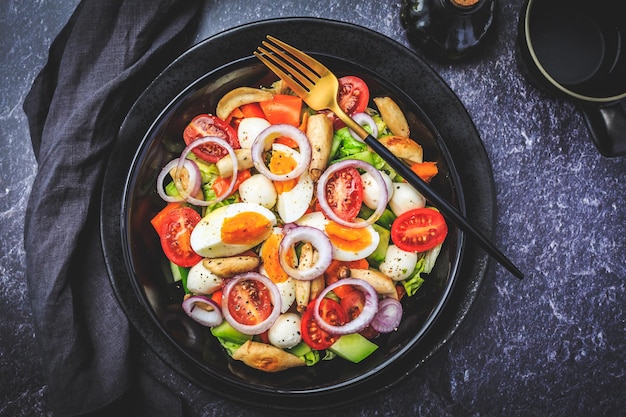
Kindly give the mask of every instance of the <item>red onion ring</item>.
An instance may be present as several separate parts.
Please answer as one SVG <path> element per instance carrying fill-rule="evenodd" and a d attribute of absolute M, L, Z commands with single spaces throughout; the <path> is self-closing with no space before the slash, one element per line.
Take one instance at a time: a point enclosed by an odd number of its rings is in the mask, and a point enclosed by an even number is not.
<path fill-rule="evenodd" d="M 238 275 L 227 281 L 223 289 L 222 302 L 222 313 L 226 321 L 234 328 L 242 333 L 249 335 L 253 335 L 262 333 L 268 330 L 274 323 L 281 313 L 281 297 L 280 292 L 276 284 L 267 277 L 256 272 L 250 272 Z M 230 293 L 235 286 L 242 281 L 253 280 L 260 282 L 269 290 L 273 309 L 269 316 L 263 321 L 254 325 L 248 325 L 238 322 L 232 315 L 228 303 Z"/>
<path fill-rule="evenodd" d="M 251 155 L 254 165 L 258 172 L 264 175 L 271 180 L 280 182 L 297 178 L 306 170 L 311 160 L 312 154 L 311 146 L 308 137 L 301 130 L 294 126 L 286 124 L 278 124 L 269 126 L 260 133 L 254 141 L 251 148 Z M 300 157 L 295 168 L 290 172 L 280 175 L 272 173 L 265 164 L 263 154 L 275 139 L 283 136 L 288 137 L 296 142 L 298 146 Z"/>
<path fill-rule="evenodd" d="M 326 217 L 339 224 L 347 227 L 356 228 L 363 228 L 368 226 L 377 221 L 386 209 L 388 198 L 387 187 L 381 174 L 375 167 L 368 163 L 360 160 L 352 159 L 348 159 L 336 163 L 329 166 L 320 177 L 317 184 L 316 192 L 320 207 Z M 332 175 L 341 170 L 350 167 L 361 169 L 369 173 L 377 184 L 381 194 L 374 212 L 369 218 L 364 221 L 358 221 L 352 222 L 341 219 L 331 208 L 326 198 L 326 190 L 327 184 Z"/>
<path fill-rule="evenodd" d="M 368 114 L 364 112 L 359 112 L 361 113 L 356 113 L 351 116 L 353 120 L 362 126 L 366 125 L 369 126 L 372 132 L 371 135 L 372 137 L 377 138 L 379 133 L 377 124 L 372 117 Z M 360 142 L 364 142 L 352 129 L 348 129 L 352 137 Z"/>
<path fill-rule="evenodd" d="M 179 158 L 176 158 L 164 166 L 157 178 L 157 193 L 163 200 L 169 203 L 172 202 L 176 202 L 185 201 L 184 197 L 180 195 L 176 196 L 170 196 L 166 194 L 164 187 L 164 181 L 168 174 L 175 168 L 178 170 L 179 162 Z M 200 189 L 201 183 L 201 174 L 198 166 L 194 161 L 186 159 L 188 160 L 183 161 L 182 167 L 187 170 L 189 177 L 189 181 L 188 186 L 185 192 L 188 195 L 196 195 Z M 182 186 L 179 179 L 173 178 L 177 189 Z"/>
<path fill-rule="evenodd" d="M 187 298 L 182 302 L 182 307 L 186 314 L 195 321 L 204 326 L 213 327 L 221 324 L 223 317 L 220 308 L 216 302 L 207 297 L 199 295 L 195 295 Z M 212 308 L 211 310 L 207 310 L 204 306 L 199 306 L 196 304 L 205 304 Z"/>
<path fill-rule="evenodd" d="M 219 137 L 207 136 L 193 141 L 184 149 L 179 158 L 178 168 L 181 169 L 188 154 L 196 147 L 210 143 L 223 147 L 228 153 L 231 158 L 233 165 L 233 171 L 228 189 L 221 196 L 209 201 L 197 199 L 185 192 L 177 182 L 176 185 L 179 192 L 187 202 L 199 206 L 207 206 L 212 205 L 221 201 L 229 196 L 233 190 L 235 186 L 237 178 L 238 166 L 236 155 L 233 148 L 225 141 Z"/>
<path fill-rule="evenodd" d="M 323 274 L 325 270 L 329 267 L 332 261 L 332 243 L 326 234 L 322 231 L 316 228 L 308 226 L 290 227 L 281 241 L 278 252 L 280 265 L 287 274 L 295 279 L 307 281 L 311 280 Z M 286 255 L 291 247 L 293 247 L 297 242 L 310 242 L 317 251 L 318 255 L 316 262 L 309 268 L 305 270 L 293 268 L 286 259 Z"/>
<path fill-rule="evenodd" d="M 402 318 L 403 311 L 401 303 L 397 300 L 393 298 L 385 298 L 378 303 L 378 311 L 371 322 L 370 325 L 373 329 L 380 333 L 388 333 L 396 330 L 400 323 Z"/>
<path fill-rule="evenodd" d="M 316 321 L 320 328 L 330 334 L 337 335 L 356 333 L 364 329 L 372 320 L 378 312 L 378 296 L 372 285 L 363 280 L 355 278 L 345 278 L 339 280 L 325 288 L 318 296 L 315 301 L 313 314 Z M 340 326 L 335 326 L 330 324 L 323 320 L 319 312 L 319 308 L 322 300 L 331 290 L 343 285 L 350 285 L 360 287 L 363 291 L 365 298 L 364 306 L 360 314 L 350 322 Z"/>

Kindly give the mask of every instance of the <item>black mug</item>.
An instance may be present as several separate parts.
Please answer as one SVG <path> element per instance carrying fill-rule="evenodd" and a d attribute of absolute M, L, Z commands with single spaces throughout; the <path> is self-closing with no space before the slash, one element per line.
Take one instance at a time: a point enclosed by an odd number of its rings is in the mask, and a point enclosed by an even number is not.
<path fill-rule="evenodd" d="M 626 15 L 623 10 L 624 0 L 527 0 L 520 14 L 517 45 L 517 58 L 521 71 L 533 84 L 559 97 L 574 101 L 580 106 L 594 142 L 600 153 L 608 157 L 626 155 Z"/>

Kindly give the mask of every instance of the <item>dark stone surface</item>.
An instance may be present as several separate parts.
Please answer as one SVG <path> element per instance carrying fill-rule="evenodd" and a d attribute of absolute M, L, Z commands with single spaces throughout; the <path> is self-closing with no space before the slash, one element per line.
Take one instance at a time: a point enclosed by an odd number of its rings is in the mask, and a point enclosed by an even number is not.
<path fill-rule="evenodd" d="M 626 220 L 625 159 L 604 159 L 594 148 L 582 117 L 573 104 L 551 98 L 529 85 L 516 69 L 514 48 L 517 18 L 523 0 L 501 1 L 495 38 L 480 55 L 464 63 L 444 64 L 425 58 L 459 96 L 477 126 L 492 164 L 497 196 L 496 242 L 528 276 L 522 283 L 493 262 L 473 310 L 455 336 L 431 361 L 391 390 L 344 411 L 324 415 L 361 416 L 369 415 L 404 416 L 554 416 L 625 415 L 626 403 L 626 284 Z M 0 9 L 2 71 L 0 105 L 3 148 L 0 195 L 0 312 L 0 415 L 13 416 L 49 415 L 45 403 L 46 386 L 40 372 L 24 278 L 23 215 L 36 167 L 21 103 L 34 78 L 47 59 L 47 48 L 71 13 L 77 1 L 8 1 Z M 401 2 L 307 1 L 206 2 L 198 41 L 231 27 L 265 18 L 292 16 L 314 16 L 346 21 L 367 27 L 409 46 L 399 20 Z M 147 351 L 140 359 L 149 364 L 158 378 L 182 395 L 191 416 L 262 416 L 276 413 L 256 411 L 204 392 L 183 380 Z"/>

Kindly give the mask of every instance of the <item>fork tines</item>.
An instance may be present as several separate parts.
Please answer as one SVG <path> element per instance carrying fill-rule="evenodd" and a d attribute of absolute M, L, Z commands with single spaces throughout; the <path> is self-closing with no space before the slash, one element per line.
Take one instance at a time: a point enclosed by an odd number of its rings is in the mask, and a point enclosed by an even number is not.
<path fill-rule="evenodd" d="M 267 35 L 267 41 L 262 41 L 262 46 L 258 47 L 254 54 L 262 62 L 275 73 L 284 81 L 298 94 L 297 89 L 302 89 L 308 93 L 315 83 L 323 74 L 325 67 L 297 49 L 269 35 Z"/>

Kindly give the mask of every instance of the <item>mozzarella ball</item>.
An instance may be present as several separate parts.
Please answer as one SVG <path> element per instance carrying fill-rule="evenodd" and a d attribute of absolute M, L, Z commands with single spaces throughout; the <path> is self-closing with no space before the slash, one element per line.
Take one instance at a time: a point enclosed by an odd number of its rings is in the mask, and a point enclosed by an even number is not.
<path fill-rule="evenodd" d="M 381 194 L 378 183 L 374 179 L 371 174 L 367 173 L 362 174 L 361 178 L 363 186 L 363 203 L 371 209 L 376 209 Z M 387 203 L 391 197 L 393 192 L 392 185 L 392 181 L 389 176 L 385 172 L 381 172 L 382 177 L 387 189 Z"/>
<path fill-rule="evenodd" d="M 262 131 L 271 125 L 267 120 L 257 117 L 250 117 L 242 119 L 238 127 L 238 135 L 240 146 L 244 148 L 250 149 L 254 141 L 261 131 Z"/>
<path fill-rule="evenodd" d="M 393 183 L 393 191 L 392 196 L 389 202 L 389 207 L 396 216 L 413 209 L 425 207 L 426 199 L 413 187 L 410 184 L 402 182 Z"/>
<path fill-rule="evenodd" d="M 418 260 L 418 255 L 412 252 L 408 252 L 401 249 L 394 245 L 390 245 L 387 250 L 384 261 L 379 266 L 380 271 L 395 281 L 399 281 L 407 278 L 411 275 L 415 268 Z"/>
<path fill-rule="evenodd" d="M 301 319 L 299 315 L 295 313 L 285 313 L 279 316 L 268 332 L 268 338 L 270 343 L 275 346 L 284 349 L 292 348 L 302 341 L 300 329 L 301 327 Z"/>
<path fill-rule="evenodd" d="M 272 181 L 262 174 L 255 174 L 241 183 L 239 187 L 239 193 L 241 198 L 244 202 L 261 205 L 267 208 L 271 208 L 275 206 L 277 199 L 277 193 Z"/>
<path fill-rule="evenodd" d="M 223 279 L 209 271 L 204 265 L 202 260 L 190 268 L 187 279 L 187 287 L 192 293 L 204 295 L 212 293 L 221 288 L 223 283 Z"/>

